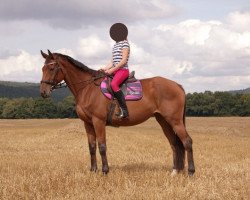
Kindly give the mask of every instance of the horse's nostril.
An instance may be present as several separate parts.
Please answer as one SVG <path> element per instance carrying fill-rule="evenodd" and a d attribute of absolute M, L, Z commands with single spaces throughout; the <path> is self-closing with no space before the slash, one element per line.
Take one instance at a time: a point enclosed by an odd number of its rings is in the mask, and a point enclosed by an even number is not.
<path fill-rule="evenodd" d="M 42 97 L 45 97 L 46 96 L 46 92 L 44 91 L 43 91 L 40 93 Z"/>

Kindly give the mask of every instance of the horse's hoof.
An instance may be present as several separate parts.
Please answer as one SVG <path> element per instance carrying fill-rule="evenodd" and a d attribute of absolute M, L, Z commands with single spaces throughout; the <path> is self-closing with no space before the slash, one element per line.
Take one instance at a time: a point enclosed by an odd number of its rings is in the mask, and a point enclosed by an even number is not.
<path fill-rule="evenodd" d="M 109 172 L 103 172 L 103 174 L 105 177 L 108 173 Z"/>
<path fill-rule="evenodd" d="M 102 171 L 103 175 L 107 175 L 109 172 L 109 170 L 105 171 Z"/>
<path fill-rule="evenodd" d="M 109 172 L 110 171 L 102 171 L 103 175 L 107 175 Z"/>
<path fill-rule="evenodd" d="M 191 177 L 194 175 L 195 171 L 193 169 L 192 171 L 188 171 L 188 175 Z"/>
<path fill-rule="evenodd" d="M 97 172 L 97 167 L 91 167 L 90 170 L 92 172 Z"/>
<path fill-rule="evenodd" d="M 109 168 L 108 167 L 104 167 L 102 170 L 103 175 L 107 175 L 109 172 Z"/>
<path fill-rule="evenodd" d="M 178 170 L 177 169 L 173 169 L 172 173 L 171 174 L 172 178 L 173 177 L 177 175 L 178 175 Z"/>

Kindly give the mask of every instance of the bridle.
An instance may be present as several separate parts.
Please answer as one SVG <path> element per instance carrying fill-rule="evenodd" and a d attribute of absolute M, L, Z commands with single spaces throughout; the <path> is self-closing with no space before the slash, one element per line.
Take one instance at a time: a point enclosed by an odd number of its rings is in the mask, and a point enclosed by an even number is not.
<path fill-rule="evenodd" d="M 52 90 L 60 88 L 67 87 L 66 83 L 64 82 L 57 83 L 56 81 L 56 77 L 57 77 L 59 71 L 61 70 L 63 74 L 63 72 L 62 69 L 56 61 L 54 61 L 49 63 L 48 63 L 44 65 L 44 67 L 46 66 L 50 66 L 56 64 L 56 66 L 54 70 L 53 70 L 54 72 L 52 77 L 51 79 L 53 80 L 41 80 L 40 83 L 44 83 L 52 86 Z"/>
<path fill-rule="evenodd" d="M 53 80 L 41 80 L 40 83 L 44 83 L 52 86 L 52 90 L 62 88 L 67 87 L 67 84 L 64 82 L 57 83 L 56 81 L 56 77 L 57 77 L 59 71 L 61 70 L 64 75 L 64 73 L 62 69 L 56 61 L 54 61 L 44 65 L 44 67 L 46 66 L 50 66 L 56 64 L 52 78 L 51 79 Z M 95 85 L 98 86 L 95 82 L 97 80 L 106 76 L 107 75 L 103 73 L 98 76 L 92 76 L 90 79 L 81 81 L 75 83 L 71 83 L 74 85 L 79 84 L 87 84 L 84 87 L 88 85 L 89 84 L 94 82 Z"/>

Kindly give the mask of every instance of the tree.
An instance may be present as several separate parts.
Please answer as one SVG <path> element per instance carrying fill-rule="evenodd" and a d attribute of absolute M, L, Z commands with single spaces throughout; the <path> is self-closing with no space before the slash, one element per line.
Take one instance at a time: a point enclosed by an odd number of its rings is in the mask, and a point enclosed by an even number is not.
<path fill-rule="evenodd" d="M 16 114 L 15 118 L 22 119 L 33 118 L 34 106 L 34 100 L 31 98 L 21 98 L 19 99 L 18 100 L 18 105 L 16 109 Z"/>
<path fill-rule="evenodd" d="M 3 118 L 2 113 L 3 113 L 3 109 L 5 105 L 8 101 L 8 99 L 6 98 L 0 98 L 0 118 Z"/>
<path fill-rule="evenodd" d="M 237 100 L 235 106 L 233 110 L 233 114 L 235 115 L 242 116 L 250 116 L 250 94 L 245 94 L 241 95 L 237 95 Z"/>
<path fill-rule="evenodd" d="M 214 92 L 206 91 L 203 93 L 196 93 L 190 94 L 190 93 L 186 95 L 186 103 L 187 101 L 186 114 L 189 116 L 230 116 L 234 115 L 239 116 L 249 116 L 250 114 L 250 94 L 232 94 L 228 92 Z"/>
<path fill-rule="evenodd" d="M 63 101 L 58 103 L 58 112 L 60 116 L 60 118 L 76 118 L 77 116 L 75 109 L 75 100 L 73 96 L 69 96 L 65 98 L 64 97 Z"/>
<path fill-rule="evenodd" d="M 57 112 L 57 107 L 56 103 L 54 103 L 52 99 L 48 99 L 36 98 L 34 104 L 34 109 L 33 114 L 34 118 L 55 118 L 59 117 L 58 113 Z"/>
<path fill-rule="evenodd" d="M 11 99 L 13 100 L 9 100 L 3 107 L 2 117 L 8 119 L 12 119 L 16 118 L 16 111 L 18 107 L 18 100 L 16 99 Z"/>
<path fill-rule="evenodd" d="M 68 96 L 60 102 L 56 102 L 51 99 L 34 98 L 15 98 L 17 99 L 0 98 L 0 118 L 12 119 L 43 118 L 76 118 L 77 116 L 75 109 L 75 101 L 73 96 Z M 237 94 L 225 92 L 214 92 L 206 91 L 203 93 L 196 93 L 190 94 L 189 92 L 186 96 L 186 112 L 187 116 L 250 116 L 250 94 Z"/>

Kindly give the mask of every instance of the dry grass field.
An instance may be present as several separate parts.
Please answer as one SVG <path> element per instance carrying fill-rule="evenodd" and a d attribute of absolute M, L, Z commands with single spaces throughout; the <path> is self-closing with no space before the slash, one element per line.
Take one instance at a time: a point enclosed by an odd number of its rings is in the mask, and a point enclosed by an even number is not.
<path fill-rule="evenodd" d="M 107 133 L 108 156 L 110 167 L 110 173 L 106 176 L 102 175 L 100 169 L 97 173 L 89 172 L 89 156 L 86 135 L 81 121 L 77 119 L 47 120 L 0 120 L 0 199 L 89 199 L 212 199 L 250 199 L 250 118 L 243 118 L 232 117 L 228 118 L 187 118 L 187 128 L 194 141 L 194 155 L 196 167 L 196 174 L 192 177 L 187 177 L 187 171 L 171 178 L 172 160 L 172 153 L 168 142 L 157 123 L 152 119 L 138 126 L 117 128 L 107 127 Z M 101 170 L 100 156 L 98 152 L 98 166 Z"/>

